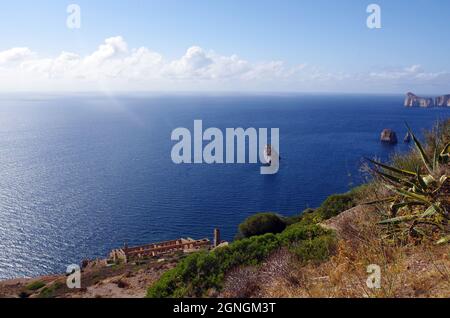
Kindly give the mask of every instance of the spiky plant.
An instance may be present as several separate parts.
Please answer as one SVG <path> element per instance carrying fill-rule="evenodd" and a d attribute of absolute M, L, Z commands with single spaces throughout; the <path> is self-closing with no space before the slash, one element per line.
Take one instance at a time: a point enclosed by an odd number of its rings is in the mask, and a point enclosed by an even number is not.
<path fill-rule="evenodd" d="M 421 165 L 417 166 L 414 172 L 384 164 L 374 160 L 366 159 L 375 166 L 371 169 L 379 178 L 381 182 L 393 195 L 386 199 L 369 204 L 385 203 L 389 205 L 389 211 L 386 219 L 379 223 L 387 226 L 389 237 L 412 237 L 418 239 L 438 235 L 437 244 L 444 244 L 450 242 L 449 228 L 450 196 L 450 179 L 447 174 L 450 160 L 450 143 L 446 144 L 442 150 L 435 148 L 433 158 L 429 157 L 421 144 L 407 124 L 408 131 L 411 135 L 421 159 Z"/>

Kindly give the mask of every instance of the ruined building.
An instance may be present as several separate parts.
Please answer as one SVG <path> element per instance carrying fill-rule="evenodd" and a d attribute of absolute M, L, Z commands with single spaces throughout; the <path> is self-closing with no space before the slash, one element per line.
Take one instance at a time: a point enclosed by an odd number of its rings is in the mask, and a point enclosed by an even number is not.
<path fill-rule="evenodd" d="M 190 253 L 202 250 L 208 250 L 217 246 L 221 243 L 220 238 L 220 229 L 214 229 L 214 242 L 212 246 L 209 239 L 194 240 L 190 238 L 168 241 L 133 247 L 129 247 L 125 244 L 123 248 L 113 250 L 109 255 L 108 260 L 115 263 L 121 263 L 119 262 L 127 263 L 131 261 L 153 258 L 157 258 L 166 255 L 172 255 L 176 253 Z"/>

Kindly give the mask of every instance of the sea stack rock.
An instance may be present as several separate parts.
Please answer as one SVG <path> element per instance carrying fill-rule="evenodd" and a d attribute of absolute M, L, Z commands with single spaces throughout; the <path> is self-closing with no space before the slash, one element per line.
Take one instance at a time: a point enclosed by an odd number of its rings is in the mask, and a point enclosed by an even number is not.
<path fill-rule="evenodd" d="M 408 92 L 405 99 L 404 106 L 407 107 L 414 107 L 415 99 L 416 101 L 417 96 L 410 92 Z"/>
<path fill-rule="evenodd" d="M 445 95 L 437 97 L 435 101 L 435 105 L 438 107 L 450 107 L 450 94 L 446 95 Z"/>
<path fill-rule="evenodd" d="M 395 132 L 393 130 L 389 129 L 384 129 L 382 133 L 381 134 L 381 142 L 392 144 L 397 144 L 398 142 L 397 136 Z"/>
<path fill-rule="evenodd" d="M 408 132 L 405 137 L 404 140 L 405 143 L 409 143 L 410 142 L 412 138 L 410 133 Z"/>
<path fill-rule="evenodd" d="M 420 97 L 410 92 L 406 96 L 404 104 L 405 107 L 420 107 L 427 108 L 432 107 L 434 106 L 434 102 L 433 98 L 430 98 Z"/>

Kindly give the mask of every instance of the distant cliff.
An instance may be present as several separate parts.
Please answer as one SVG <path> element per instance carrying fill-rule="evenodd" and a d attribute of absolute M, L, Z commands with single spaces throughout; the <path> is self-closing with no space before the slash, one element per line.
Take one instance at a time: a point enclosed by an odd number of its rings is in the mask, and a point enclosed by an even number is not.
<path fill-rule="evenodd" d="M 406 97 L 404 105 L 406 107 L 422 107 L 426 108 L 430 107 L 434 107 L 434 102 L 432 98 L 430 98 L 420 97 L 410 92 L 408 92 Z"/>
<path fill-rule="evenodd" d="M 406 96 L 404 104 L 405 107 L 421 107 L 425 108 L 436 107 L 450 107 L 450 94 L 437 97 L 434 99 L 430 97 L 421 97 L 409 92 Z"/>
<path fill-rule="evenodd" d="M 446 95 L 445 95 L 437 97 L 435 101 L 435 105 L 438 107 L 450 107 L 450 94 Z"/>

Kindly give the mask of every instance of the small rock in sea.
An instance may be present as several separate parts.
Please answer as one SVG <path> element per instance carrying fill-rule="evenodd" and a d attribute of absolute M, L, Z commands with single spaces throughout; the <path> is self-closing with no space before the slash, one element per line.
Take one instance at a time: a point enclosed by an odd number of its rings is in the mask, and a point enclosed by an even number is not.
<path fill-rule="evenodd" d="M 409 143 L 411 140 L 411 134 L 408 132 L 405 137 L 404 140 L 405 143 Z"/>
<path fill-rule="evenodd" d="M 384 129 L 382 133 L 381 134 L 381 141 L 386 143 L 393 144 L 397 144 L 398 142 L 397 136 L 395 132 L 393 130 L 389 129 Z"/>

